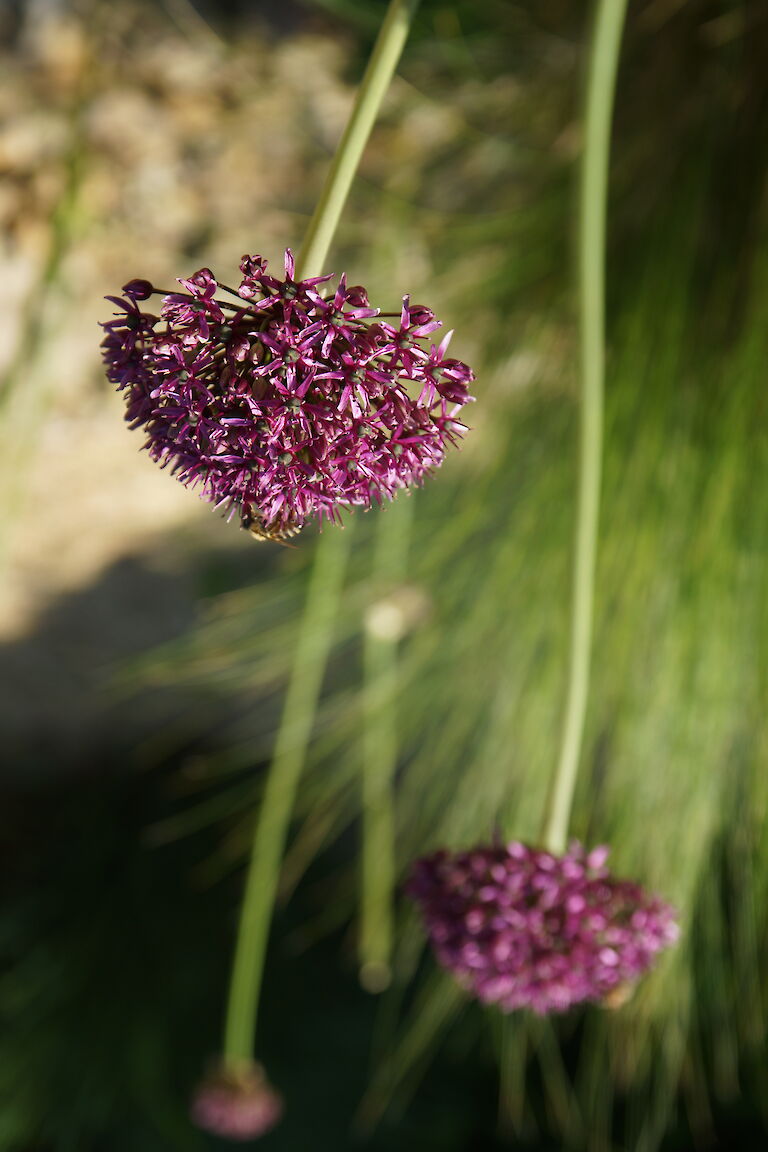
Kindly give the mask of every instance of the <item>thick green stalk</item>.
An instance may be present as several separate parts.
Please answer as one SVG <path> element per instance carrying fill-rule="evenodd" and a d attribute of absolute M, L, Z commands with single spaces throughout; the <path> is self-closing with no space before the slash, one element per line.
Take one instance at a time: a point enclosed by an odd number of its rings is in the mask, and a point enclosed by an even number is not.
<path fill-rule="evenodd" d="M 300 275 L 307 277 L 322 274 L 327 254 L 349 191 L 378 112 L 402 53 L 419 0 L 391 0 L 389 7 L 360 86 L 354 107 L 334 159 L 318 204 L 309 226 L 298 260 Z"/>
<path fill-rule="evenodd" d="M 560 853 L 565 849 L 584 730 L 589 681 L 602 455 L 605 328 L 605 252 L 610 133 L 619 53 L 627 0 L 598 0 L 588 71 L 580 184 L 578 248 L 581 407 L 578 490 L 569 667 L 567 695 L 560 752 L 547 803 L 542 838 L 549 850 Z"/>
<path fill-rule="evenodd" d="M 293 667 L 262 803 L 258 816 L 243 901 L 230 990 L 225 1032 L 224 1057 L 230 1064 L 251 1058 L 265 952 L 284 848 L 298 781 L 304 764 L 329 650 L 345 571 L 349 532 L 328 527 L 318 542 L 297 643 Z"/>
<path fill-rule="evenodd" d="M 359 954 L 361 984 L 372 993 L 383 990 L 389 984 L 393 929 L 393 896 L 395 884 L 395 818 L 393 785 L 398 753 L 396 697 L 398 673 L 398 647 L 402 634 L 402 611 L 395 602 L 386 598 L 405 577 L 413 502 L 404 496 L 379 515 L 373 565 L 374 586 L 380 586 L 385 598 L 370 608 L 364 635 L 364 712 L 362 789 L 363 801 L 361 911 Z"/>
<path fill-rule="evenodd" d="M 304 765 L 343 585 L 349 541 L 349 526 L 344 533 L 330 526 L 318 543 L 283 711 L 261 808 L 257 820 L 242 906 L 227 1007 L 223 1053 L 225 1062 L 234 1066 L 251 1059 L 267 940 L 279 878 L 280 867 L 299 778 Z M 350 121 L 342 139 L 298 260 L 297 278 L 321 274 L 346 197 L 381 102 L 402 51 L 418 0 L 392 0 L 355 102 Z"/>

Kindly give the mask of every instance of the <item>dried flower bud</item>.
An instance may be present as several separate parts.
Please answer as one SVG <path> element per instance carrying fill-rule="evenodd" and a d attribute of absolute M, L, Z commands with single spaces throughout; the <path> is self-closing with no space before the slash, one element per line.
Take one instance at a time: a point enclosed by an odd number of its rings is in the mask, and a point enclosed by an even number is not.
<path fill-rule="evenodd" d="M 396 588 L 387 596 L 373 602 L 366 611 L 364 621 L 367 632 L 375 639 L 392 642 L 397 642 L 414 629 L 429 615 L 431 604 L 423 589 L 409 584 L 403 584 Z"/>

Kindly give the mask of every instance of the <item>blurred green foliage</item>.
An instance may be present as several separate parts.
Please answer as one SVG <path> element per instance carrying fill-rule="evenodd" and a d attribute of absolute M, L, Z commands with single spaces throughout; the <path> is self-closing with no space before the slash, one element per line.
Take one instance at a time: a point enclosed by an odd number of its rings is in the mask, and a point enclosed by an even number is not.
<path fill-rule="evenodd" d="M 593 688 L 573 832 L 589 843 L 610 842 L 615 869 L 660 890 L 682 908 L 683 942 L 618 1013 L 592 1009 L 553 1023 L 501 1017 L 465 1003 L 432 968 L 410 909 L 399 910 L 396 984 L 377 1007 L 355 987 L 353 970 L 363 717 L 362 638 L 366 610 L 402 590 L 371 574 L 377 513 L 357 518 L 346 596 L 284 873 L 284 897 L 294 896 L 275 924 L 259 1055 L 289 1097 L 288 1117 L 265 1147 L 349 1147 L 366 1132 L 370 1148 L 474 1149 L 501 1146 L 650 1150 L 691 1146 L 691 1140 L 759 1148 L 765 1139 L 768 846 L 766 842 L 768 650 L 768 218 L 766 194 L 768 17 L 759 3 L 650 0 L 633 5 L 619 74 L 610 213 L 608 397 Z M 556 746 L 564 683 L 575 460 L 574 330 L 570 240 L 585 13 L 566 3 L 425 3 L 402 69 L 402 86 L 349 208 L 338 250 L 381 300 L 398 296 L 403 252 L 420 268 L 418 291 L 457 330 L 456 351 L 479 370 L 467 447 L 414 497 L 407 582 L 416 609 L 399 653 L 397 867 L 438 843 L 460 847 L 494 832 L 534 839 Z M 184 1123 L 184 1097 L 217 1039 L 241 861 L 275 729 L 313 544 L 309 530 L 298 548 L 257 557 L 258 580 L 209 597 L 199 629 L 121 671 L 123 690 L 168 688 L 249 702 L 226 731 L 194 731 L 194 707 L 173 733 L 141 749 L 145 775 L 39 816 L 42 850 L 30 875 L 50 893 L 11 904 L 1 935 L 9 960 L 2 1000 L 7 1039 L 0 1051 L 3 1152 L 209 1147 Z M 316 5 L 365 51 L 382 4 L 322 0 Z M 181 745 L 201 741 L 193 780 L 170 787 Z M 389 118 L 411 108 L 414 140 L 387 150 Z M 128 792 L 135 807 L 121 840 L 111 825 Z M 147 823 L 168 846 L 151 850 L 136 837 Z M 441 134 L 421 153 L 418 132 Z"/>

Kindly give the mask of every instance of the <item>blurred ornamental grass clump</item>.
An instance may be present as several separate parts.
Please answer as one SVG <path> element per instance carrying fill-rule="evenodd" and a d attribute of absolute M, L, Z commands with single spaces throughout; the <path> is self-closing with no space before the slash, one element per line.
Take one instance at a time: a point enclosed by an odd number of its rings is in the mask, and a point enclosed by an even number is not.
<path fill-rule="evenodd" d="M 618 79 L 609 225 L 609 355 L 594 670 L 583 771 L 573 830 L 584 843 L 610 842 L 616 870 L 663 892 L 683 913 L 681 944 L 616 1012 L 594 1009 L 556 1021 L 503 1018 L 466 1002 L 423 956 L 423 940 L 412 909 L 400 908 L 394 983 L 377 1011 L 372 1073 L 368 1086 L 359 1081 L 372 1010 L 350 992 L 366 701 L 361 688 L 364 629 L 373 617 L 390 621 L 400 644 L 396 698 L 398 720 L 397 859 L 401 878 L 414 857 L 446 844 L 452 849 L 492 836 L 500 808 L 505 835 L 528 839 L 538 825 L 545 786 L 555 756 L 567 651 L 570 544 L 575 498 L 574 297 L 569 268 L 584 15 L 563 2 L 427 5 L 376 132 L 331 262 L 384 300 L 393 283 L 425 296 L 458 332 L 455 352 L 478 370 L 466 447 L 410 500 L 405 577 L 376 571 L 375 517 L 401 515 L 400 506 L 356 518 L 348 581 L 282 878 L 283 901 L 266 978 L 266 1001 L 273 999 L 260 1054 L 288 1103 L 273 1147 L 296 1148 L 320 1055 L 309 1025 L 338 1028 L 355 1054 L 350 1083 L 363 1096 L 357 1113 L 372 1148 L 558 1145 L 637 1152 L 732 1137 L 738 1123 L 757 1148 L 766 1128 L 766 963 L 768 961 L 768 18 L 761 5 L 747 2 L 632 5 Z M 51 94 L 24 56 L 13 65 L 17 128 L 47 107 L 60 166 L 36 152 L 27 172 L 66 166 L 64 156 L 77 152 L 69 202 L 51 191 L 46 212 L 65 213 L 53 271 L 31 240 L 5 240 L 43 286 L 48 314 L 23 386 L 40 390 L 36 419 L 25 422 L 29 500 L 40 490 L 43 462 L 34 456 L 44 411 L 66 406 L 92 433 L 119 421 L 119 406 L 98 382 L 96 322 L 102 285 L 144 274 L 162 281 L 184 262 L 234 265 L 249 250 L 295 241 L 350 96 L 344 78 L 357 52 L 362 59 L 379 5 L 328 0 L 303 9 L 297 30 L 227 22 L 210 11 L 214 32 L 169 7 L 95 4 L 57 9 L 80 37 L 83 64 L 76 84 Z M 269 760 L 314 542 L 307 531 L 298 550 L 253 551 L 242 587 L 226 559 L 190 632 L 115 671 L 127 716 L 137 692 L 183 690 L 190 704 L 136 751 L 147 790 L 131 828 L 147 827 L 161 874 L 174 860 L 204 886 L 205 924 L 218 932 L 218 951 L 227 952 L 237 885 L 228 885 L 246 855 L 262 774 Z M 202 929 L 185 929 L 185 960 L 203 981 L 200 1030 L 190 1035 L 186 1016 L 198 1010 L 195 980 L 164 1002 L 167 1030 L 146 1021 L 145 1044 L 159 1067 L 170 1060 L 171 1086 L 148 1088 L 115 1149 L 168 1147 L 147 1134 L 145 1114 L 160 1117 L 172 1147 L 201 1148 L 199 1137 L 186 1131 L 181 1084 L 190 1083 L 216 1032 L 217 999 L 208 984 L 223 985 L 219 954 L 212 955 Z M 24 1029 L 31 996 L 52 996 L 32 957 L 17 953 L 37 905 L 12 913 L 2 933 L 11 957 L 3 1010 L 17 1048 L 0 1059 L 0 1081 L 14 1095 L 24 1066 L 42 1093 L 55 1067 L 57 1016 Z M 78 1104 L 66 1108 L 68 1143 L 31 1103 L 10 1110 L 0 1148 L 96 1148 L 113 1137 L 108 1110 L 78 1127 Z M 173 533 L 196 501 L 144 464 L 148 505 L 174 488 Z M 74 984 L 85 928 L 49 938 L 63 951 L 59 977 Z M 335 995 L 324 1008 L 296 992 L 295 980 L 318 964 Z M 346 1147 L 349 1113 L 331 1120 L 329 1108 L 356 1104 L 339 1088 L 322 1113 L 330 1147 Z M 94 1093 L 116 1091 L 97 1051 L 81 1050 Z M 49 359 L 77 332 L 78 349 L 62 392 Z M 133 510 L 129 537 L 165 547 L 167 530 L 153 540 L 150 509 Z M 141 895 L 162 916 L 160 903 L 179 880 L 158 887 L 142 881 Z M 161 932 L 158 966 L 174 963 L 176 945 Z M 183 1020 L 188 1055 L 174 1054 L 174 1019 Z M 143 876 L 153 852 L 127 838 Z M 77 884 L 61 877 L 63 900 L 77 900 Z M 491 1083 L 500 1072 L 498 1137 Z M 92 451 L 75 431 L 66 453 Z M 13 333 L 23 332 L 24 316 L 5 314 Z M 140 1085 L 140 1060 L 120 1072 Z M 179 916 L 194 916 L 194 900 L 181 900 Z M 111 980 L 96 994 L 106 1004 L 115 992 Z M 75 849 L 98 867 L 96 847 Z"/>

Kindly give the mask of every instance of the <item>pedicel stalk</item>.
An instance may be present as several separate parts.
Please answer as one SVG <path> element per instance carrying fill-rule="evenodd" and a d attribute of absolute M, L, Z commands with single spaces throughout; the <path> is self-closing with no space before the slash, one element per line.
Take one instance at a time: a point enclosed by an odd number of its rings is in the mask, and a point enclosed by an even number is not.
<path fill-rule="evenodd" d="M 415 862 L 407 891 L 417 901 L 438 960 L 478 999 L 497 1004 L 506 1013 L 524 1007 L 538 1014 L 557 1013 L 589 1000 L 619 1006 L 627 991 L 678 936 L 675 909 L 634 882 L 613 877 L 606 867 L 607 847 L 588 852 L 576 841 L 566 848 L 578 763 L 582 746 L 589 678 L 602 448 L 605 311 L 604 270 L 610 125 L 626 0 L 599 0 L 590 52 L 581 171 L 578 242 L 580 326 L 581 419 L 570 659 L 562 742 L 546 805 L 541 849 L 521 843 L 481 845 L 459 853 L 441 851 Z"/>

